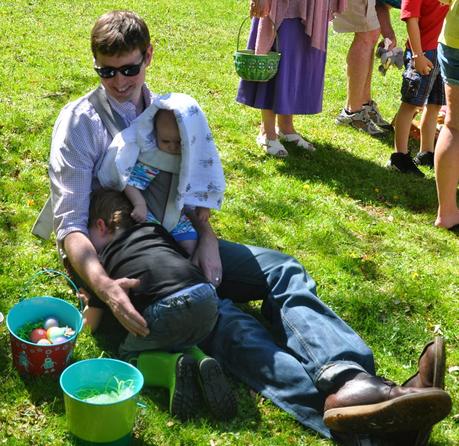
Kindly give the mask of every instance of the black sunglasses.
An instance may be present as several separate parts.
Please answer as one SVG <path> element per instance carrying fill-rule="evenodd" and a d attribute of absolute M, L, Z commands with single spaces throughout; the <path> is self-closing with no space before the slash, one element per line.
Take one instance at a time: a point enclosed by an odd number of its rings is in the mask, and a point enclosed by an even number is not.
<path fill-rule="evenodd" d="M 124 76 L 130 77 L 138 75 L 145 58 L 145 53 L 142 54 L 142 59 L 139 64 L 126 65 L 119 68 L 111 67 L 103 67 L 93 66 L 98 75 L 102 78 L 111 78 L 115 77 L 117 72 L 121 73 Z"/>

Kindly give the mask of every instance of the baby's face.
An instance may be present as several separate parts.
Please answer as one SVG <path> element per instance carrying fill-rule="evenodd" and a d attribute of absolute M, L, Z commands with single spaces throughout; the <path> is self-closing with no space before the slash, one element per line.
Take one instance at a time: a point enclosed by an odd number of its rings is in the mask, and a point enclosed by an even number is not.
<path fill-rule="evenodd" d="M 164 114 L 164 117 L 162 116 L 158 119 L 157 124 L 156 136 L 157 140 L 158 148 L 163 151 L 172 154 L 177 155 L 181 153 L 181 140 L 178 127 L 175 118 Z"/>

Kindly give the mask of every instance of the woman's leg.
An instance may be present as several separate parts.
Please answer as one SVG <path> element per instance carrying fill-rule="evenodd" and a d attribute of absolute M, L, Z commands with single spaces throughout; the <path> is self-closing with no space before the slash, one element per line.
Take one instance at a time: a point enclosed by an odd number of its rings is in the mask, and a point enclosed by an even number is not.
<path fill-rule="evenodd" d="M 278 115 L 278 126 L 280 131 L 284 134 L 291 134 L 296 133 L 296 131 L 293 124 L 293 115 Z"/>
<path fill-rule="evenodd" d="M 275 125 L 275 121 L 276 115 L 272 110 L 266 109 L 262 109 L 261 112 L 262 122 L 260 128 L 260 134 L 264 136 L 270 140 L 276 140 L 277 138 L 276 130 Z"/>
<path fill-rule="evenodd" d="M 271 155 L 282 158 L 288 156 L 288 152 L 278 139 L 278 137 L 275 126 L 276 118 L 276 114 L 272 110 L 266 109 L 262 109 L 261 112 L 262 118 L 262 122 L 260 128 L 260 132 L 257 138 L 257 142 L 260 146 L 265 148 L 266 152 Z"/>

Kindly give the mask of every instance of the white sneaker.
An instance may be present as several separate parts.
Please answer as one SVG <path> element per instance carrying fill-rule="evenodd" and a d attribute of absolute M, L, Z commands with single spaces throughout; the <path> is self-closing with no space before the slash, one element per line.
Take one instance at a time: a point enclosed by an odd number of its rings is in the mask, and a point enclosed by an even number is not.
<path fill-rule="evenodd" d="M 264 135 L 259 134 L 256 139 L 256 141 L 259 146 L 264 148 L 267 153 L 276 157 L 283 158 L 288 157 L 288 152 L 278 139 L 273 140 L 269 139 Z"/>
<path fill-rule="evenodd" d="M 364 110 L 365 108 L 367 112 L 369 117 L 374 124 L 375 124 L 380 128 L 384 130 L 393 130 L 393 126 L 387 121 L 383 118 L 379 111 L 379 110 L 375 101 L 371 100 L 367 105 L 364 105 Z"/>
<path fill-rule="evenodd" d="M 372 121 L 369 116 L 366 108 L 364 108 L 358 112 L 348 114 L 344 108 L 335 120 L 335 123 L 339 125 L 344 125 L 352 127 L 358 130 L 363 131 L 373 136 L 377 135 L 381 135 L 385 133 L 385 132 L 377 127 Z"/>
<path fill-rule="evenodd" d="M 313 144 L 303 138 L 300 134 L 296 133 L 284 134 L 279 130 L 278 129 L 279 138 L 281 142 L 286 142 L 293 143 L 298 146 L 298 147 L 310 152 L 314 152 L 316 149 Z"/>

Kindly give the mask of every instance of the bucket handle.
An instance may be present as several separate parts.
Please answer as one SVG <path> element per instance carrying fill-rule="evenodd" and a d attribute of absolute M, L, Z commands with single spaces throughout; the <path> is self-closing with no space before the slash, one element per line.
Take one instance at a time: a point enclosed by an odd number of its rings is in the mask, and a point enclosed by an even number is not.
<path fill-rule="evenodd" d="M 244 18 L 239 28 L 237 39 L 237 47 L 236 51 L 239 52 L 240 35 L 241 33 L 242 28 L 246 21 L 252 17 L 249 16 L 245 18 Z M 278 36 L 277 32 L 275 30 L 275 49 L 277 53 L 279 51 L 279 47 Z M 274 28 L 275 28 L 275 24 L 269 16 L 268 16 Z"/>
<path fill-rule="evenodd" d="M 63 277 L 73 289 L 77 298 L 79 302 L 79 311 L 82 312 L 83 310 L 83 301 L 80 295 L 79 290 L 75 283 L 71 279 L 68 275 L 60 271 L 48 268 L 43 268 L 33 274 L 33 275 L 26 283 L 23 288 L 23 294 L 25 294 L 25 290 L 27 290 L 33 281 L 39 276 L 45 274 L 52 277 L 59 276 Z"/>

